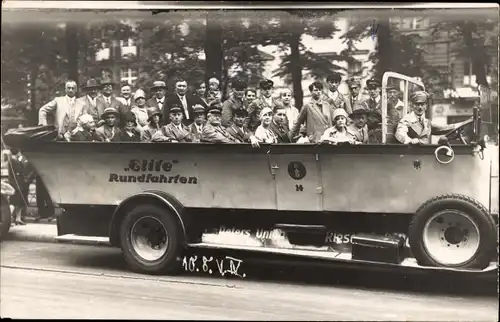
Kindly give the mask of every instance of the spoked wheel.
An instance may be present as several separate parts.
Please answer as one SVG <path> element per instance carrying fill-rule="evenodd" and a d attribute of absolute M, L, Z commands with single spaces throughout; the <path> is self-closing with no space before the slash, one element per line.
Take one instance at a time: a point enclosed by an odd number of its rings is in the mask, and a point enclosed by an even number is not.
<path fill-rule="evenodd" d="M 138 205 L 125 216 L 120 229 L 120 243 L 126 260 L 133 270 L 142 273 L 152 274 L 171 273 L 177 272 L 180 267 L 180 263 L 176 260 L 182 251 L 183 239 L 183 235 L 179 224 L 175 216 L 167 209 L 154 205 Z"/>
<path fill-rule="evenodd" d="M 412 252 L 420 265 L 455 268 L 482 269 L 487 267 L 493 258 L 496 247 L 496 228 L 492 217 L 482 205 L 473 199 L 460 195 L 452 194 L 433 198 L 420 207 L 417 211 L 409 227 L 409 241 Z"/>

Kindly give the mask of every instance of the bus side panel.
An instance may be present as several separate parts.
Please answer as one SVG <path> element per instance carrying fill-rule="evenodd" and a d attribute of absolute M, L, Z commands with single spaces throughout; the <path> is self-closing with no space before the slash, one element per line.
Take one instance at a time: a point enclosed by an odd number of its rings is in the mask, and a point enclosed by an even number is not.
<path fill-rule="evenodd" d="M 471 154 L 463 155 L 456 155 L 454 160 L 448 164 L 439 164 L 433 155 L 400 155 L 368 154 L 366 155 L 322 155 L 321 160 L 321 166 L 323 177 L 323 208 L 327 211 L 338 211 L 394 213 L 414 213 L 419 206 L 428 200 L 439 195 L 454 193 L 461 194 L 474 198 L 486 206 L 489 204 L 489 196 L 484 188 L 488 186 L 489 176 L 489 162 Z"/>

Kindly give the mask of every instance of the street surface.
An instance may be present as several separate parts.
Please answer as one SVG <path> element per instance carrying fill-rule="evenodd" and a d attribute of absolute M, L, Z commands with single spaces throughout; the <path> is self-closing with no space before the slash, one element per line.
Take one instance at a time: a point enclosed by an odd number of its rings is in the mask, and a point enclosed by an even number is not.
<path fill-rule="evenodd" d="M 254 277 L 246 278 L 184 273 L 178 276 L 149 276 L 129 272 L 119 250 L 109 247 L 7 240 L 1 244 L 0 316 L 12 318 L 64 318 L 153 319 L 310 320 L 389 320 L 496 321 L 498 317 L 498 306 L 496 294 L 469 294 L 435 290 L 448 288 L 444 284 L 439 286 L 439 281 L 426 278 L 419 282 L 399 283 L 406 279 L 393 274 L 356 273 L 358 276 L 344 276 L 337 270 L 304 269 L 301 275 L 282 267 L 266 267 L 264 272 L 248 266 L 242 266 L 239 273 Z M 325 282 L 318 281 L 317 277 L 322 274 L 332 277 Z M 414 286 L 427 284 L 435 286 L 414 291 Z M 375 285 L 366 281 L 376 281 Z"/>

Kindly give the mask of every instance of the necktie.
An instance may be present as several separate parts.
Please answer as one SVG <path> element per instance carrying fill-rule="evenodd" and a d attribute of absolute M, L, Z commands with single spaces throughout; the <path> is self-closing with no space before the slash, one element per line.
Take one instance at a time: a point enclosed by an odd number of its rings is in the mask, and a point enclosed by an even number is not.
<path fill-rule="evenodd" d="M 162 106 L 162 101 L 158 100 L 157 102 L 158 104 L 158 106 L 161 110 Z"/>

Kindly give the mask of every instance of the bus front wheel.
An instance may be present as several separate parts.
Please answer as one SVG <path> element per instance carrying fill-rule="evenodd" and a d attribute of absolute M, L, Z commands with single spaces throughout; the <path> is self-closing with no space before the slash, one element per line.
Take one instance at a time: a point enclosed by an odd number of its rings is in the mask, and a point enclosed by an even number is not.
<path fill-rule="evenodd" d="M 468 269 L 484 269 L 491 263 L 496 245 L 496 230 L 493 219 L 486 209 L 477 201 L 466 196 L 455 194 L 449 194 L 430 199 L 418 209 L 409 227 L 409 241 L 412 252 L 420 265 L 427 266 Z"/>
<path fill-rule="evenodd" d="M 120 227 L 120 244 L 126 261 L 133 270 L 140 273 L 151 274 L 170 274 L 177 273 L 181 265 L 178 259 L 182 251 L 183 243 L 181 229 L 173 213 L 167 209 L 153 204 L 140 204 L 130 210 L 125 216 Z"/>

